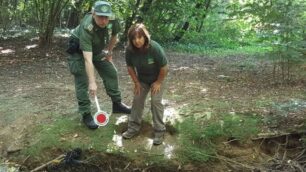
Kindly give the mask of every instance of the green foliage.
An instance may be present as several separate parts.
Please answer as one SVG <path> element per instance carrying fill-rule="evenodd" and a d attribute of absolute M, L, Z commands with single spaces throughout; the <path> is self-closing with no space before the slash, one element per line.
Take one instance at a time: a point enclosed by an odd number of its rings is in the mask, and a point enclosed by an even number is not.
<path fill-rule="evenodd" d="M 190 3 L 186 0 L 176 1 L 172 0 L 170 1 L 154 1 L 148 11 L 144 11 L 141 15 L 144 19 L 144 23 L 148 26 L 149 29 L 153 39 L 160 41 L 169 41 L 173 39 L 176 29 L 181 27 L 182 23 L 189 20 L 189 16 L 192 11 L 193 11 L 192 7 L 194 7 L 195 3 L 195 2 Z"/>
<path fill-rule="evenodd" d="M 23 26 L 23 28 L 26 24 L 31 18 L 29 11 L 30 10 L 26 10 L 26 5 L 27 3 L 23 1 L 16 1 L 4 0 L 4 1 L 0 3 L 0 34 L 11 30 L 11 29 L 15 29 L 20 27 Z"/>
<path fill-rule="evenodd" d="M 297 0 L 288 1 L 270 0 L 256 0 L 254 1 L 246 1 L 246 3 L 242 5 L 238 5 L 238 1 L 227 8 L 234 11 L 231 15 L 232 18 L 237 17 L 244 18 L 249 21 L 253 29 L 252 29 L 260 39 L 260 41 L 264 43 L 273 48 L 271 52 L 267 57 L 272 58 L 277 64 L 281 62 L 282 73 L 289 73 L 291 67 L 289 63 L 284 66 L 284 62 L 296 62 L 301 60 L 301 58 L 305 57 L 306 47 L 305 36 L 306 12 L 306 5 L 305 1 Z M 287 79 L 291 79 L 289 75 Z M 288 71 L 283 71 L 286 69 Z"/>
<path fill-rule="evenodd" d="M 148 0 L 110 0 L 116 17 L 121 21 L 122 29 L 121 36 L 124 37 L 129 26 L 140 17 L 147 26 L 152 36 L 152 39 L 169 44 L 173 43 L 174 38 L 179 34 L 183 38 L 172 46 L 181 51 L 192 53 L 229 53 L 242 52 L 247 49 L 255 53 L 260 52 L 264 49 L 262 45 L 273 48 L 272 53 L 267 56 L 277 61 L 285 61 L 287 60 L 298 61 L 306 55 L 305 43 L 306 7 L 304 0 L 281 1 L 277 0 L 251 0 L 241 1 L 237 0 L 231 1 L 209 1 L 195 0 L 197 1 L 183 0 L 156 1 Z M 80 18 L 86 13 L 90 11 L 95 0 L 84 0 L 80 1 L 78 7 L 75 6 L 78 1 L 50 1 L 38 0 L 18 1 L 6 0 L 0 3 L 0 23 L 1 27 L 0 32 L 3 32 L 15 26 L 20 24 L 33 27 L 39 30 L 40 37 L 46 42 L 50 41 L 50 33 L 52 36 L 55 27 L 68 22 L 71 10 L 76 8 Z M 188 27 L 185 32 L 181 27 L 188 22 Z M 225 52 L 224 49 L 230 49 Z"/>
<path fill-rule="evenodd" d="M 204 26 L 205 26 L 201 32 L 195 30 L 191 30 L 188 32 L 186 32 L 183 38 L 179 43 L 188 44 L 203 45 L 207 48 L 222 48 L 233 49 L 242 46 L 251 44 L 247 41 L 248 32 L 246 32 L 250 29 L 243 20 L 228 20 L 223 16 L 218 15 L 220 14 L 211 14 L 205 19 Z"/>
<path fill-rule="evenodd" d="M 226 141 L 233 138 L 241 140 L 245 140 L 258 133 L 258 120 L 252 116 L 241 115 L 233 114 L 223 115 L 216 117 L 209 120 L 205 120 L 192 117 L 188 118 L 181 123 L 177 126 L 179 130 L 180 135 L 179 140 L 180 148 L 178 151 L 178 155 L 180 160 L 186 162 L 203 162 L 207 161 L 213 157 L 216 152 L 215 148 L 218 143 Z"/>

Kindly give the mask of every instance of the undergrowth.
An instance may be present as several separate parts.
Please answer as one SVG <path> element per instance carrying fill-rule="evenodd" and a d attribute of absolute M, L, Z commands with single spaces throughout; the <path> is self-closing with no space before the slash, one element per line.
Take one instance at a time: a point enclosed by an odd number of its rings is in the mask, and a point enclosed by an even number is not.
<path fill-rule="evenodd" d="M 247 55 L 249 56 L 256 55 L 260 56 L 270 51 L 271 51 L 271 47 L 256 45 L 240 46 L 228 48 L 229 47 L 219 47 L 217 48 L 206 46 L 194 44 L 188 44 L 172 43 L 165 46 L 170 50 L 173 51 L 183 53 L 188 53 L 204 55 L 212 56 L 216 57 L 221 56 L 242 55 Z"/>

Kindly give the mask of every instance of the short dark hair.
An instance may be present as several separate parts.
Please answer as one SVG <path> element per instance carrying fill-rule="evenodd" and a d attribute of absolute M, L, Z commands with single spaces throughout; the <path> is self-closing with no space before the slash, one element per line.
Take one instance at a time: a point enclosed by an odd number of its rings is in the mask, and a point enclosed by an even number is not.
<path fill-rule="evenodd" d="M 146 49 L 148 49 L 150 41 L 150 35 L 148 31 L 143 23 L 138 23 L 133 25 L 129 28 L 128 33 L 128 48 L 132 49 L 132 50 L 136 51 L 139 49 L 135 47 L 132 41 L 135 39 L 136 35 L 140 35 L 144 37 L 145 39 L 144 47 L 146 51 Z"/>

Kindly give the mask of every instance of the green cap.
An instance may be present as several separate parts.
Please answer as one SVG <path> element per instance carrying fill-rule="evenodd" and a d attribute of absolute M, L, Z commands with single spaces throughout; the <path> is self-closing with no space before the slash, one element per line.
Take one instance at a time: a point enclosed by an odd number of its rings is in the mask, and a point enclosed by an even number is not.
<path fill-rule="evenodd" d="M 111 6 L 110 3 L 103 1 L 97 1 L 96 3 L 95 1 L 94 7 L 94 11 L 97 16 L 108 16 L 108 17 L 112 16 Z"/>

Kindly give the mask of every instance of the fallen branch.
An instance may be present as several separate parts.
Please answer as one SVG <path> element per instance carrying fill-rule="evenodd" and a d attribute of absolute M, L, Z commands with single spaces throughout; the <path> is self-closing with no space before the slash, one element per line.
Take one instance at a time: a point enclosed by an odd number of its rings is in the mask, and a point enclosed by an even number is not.
<path fill-rule="evenodd" d="M 258 134 L 258 137 L 254 138 L 251 139 L 254 141 L 266 139 L 274 139 L 282 137 L 287 137 L 291 135 L 306 135 L 306 131 L 294 131 L 296 132 L 288 133 L 262 133 Z"/>
<path fill-rule="evenodd" d="M 61 161 L 65 156 L 66 155 L 61 155 L 56 158 L 38 167 L 32 170 L 31 171 L 31 172 L 35 172 L 40 170 L 44 168 L 52 163 L 59 161 Z"/>

